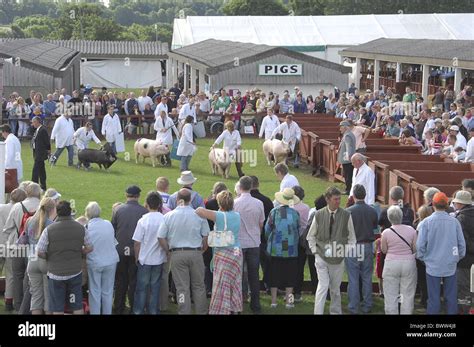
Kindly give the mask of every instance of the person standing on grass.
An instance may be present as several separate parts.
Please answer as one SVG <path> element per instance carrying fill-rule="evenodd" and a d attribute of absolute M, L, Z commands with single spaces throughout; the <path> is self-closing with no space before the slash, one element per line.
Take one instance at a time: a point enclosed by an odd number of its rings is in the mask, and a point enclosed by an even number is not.
<path fill-rule="evenodd" d="M 207 248 L 207 239 L 209 232 L 209 226 L 207 221 L 198 216 L 190 205 L 191 199 L 191 192 L 183 188 L 178 193 L 177 199 L 178 207 L 172 211 L 166 214 L 163 221 L 160 225 L 158 232 L 158 236 L 160 244 L 167 254 L 170 262 L 171 271 L 176 288 L 176 294 L 179 314 L 191 314 L 192 310 L 191 301 L 191 293 L 195 308 L 196 314 L 206 314 L 208 311 L 204 277 L 205 268 L 202 254 Z"/>
<path fill-rule="evenodd" d="M 119 116 L 114 112 L 114 105 L 110 105 L 107 107 L 107 111 L 108 111 L 103 120 L 102 127 L 101 131 L 106 140 L 111 146 L 113 152 L 116 156 L 117 151 L 116 150 L 116 142 L 118 138 L 122 132 L 122 128 Z"/>
<path fill-rule="evenodd" d="M 402 224 L 403 216 L 403 212 L 399 206 L 391 206 L 387 212 L 388 218 L 392 225 L 390 228 L 383 230 L 381 238 L 381 247 L 382 251 L 386 256 L 383 272 L 384 286 L 384 302 L 386 314 L 412 314 L 414 306 L 414 299 L 417 281 L 417 273 L 415 257 L 416 249 L 416 241 L 417 235 L 415 230 L 410 226 Z"/>
<path fill-rule="evenodd" d="M 9 125 L 5 123 L 0 129 L 5 142 L 5 169 L 17 169 L 17 181 L 21 182 L 23 175 L 23 163 L 21 157 L 21 144 L 18 138 L 13 134 Z"/>
<path fill-rule="evenodd" d="M 89 234 L 89 238 L 94 250 L 87 255 L 87 269 L 89 289 L 89 294 L 90 314 L 111 314 L 114 290 L 115 276 L 117 264 L 119 260 L 119 256 L 116 247 L 117 243 L 113 226 L 110 222 L 100 218 L 101 209 L 97 202 L 89 202 L 85 209 L 85 215 L 88 221 L 86 227 Z"/>
<path fill-rule="evenodd" d="M 139 199 L 141 190 L 138 186 L 132 185 L 127 188 L 126 193 L 126 203 L 119 206 L 113 214 L 112 223 L 115 231 L 115 235 L 118 242 L 117 249 L 119 256 L 119 262 L 116 269 L 114 308 L 114 314 L 124 314 L 126 298 L 128 293 L 128 300 L 131 311 L 133 308 L 137 274 L 137 266 L 135 260 L 134 247 L 132 237 L 137 225 L 138 220 L 149 211 L 139 204 Z"/>
<path fill-rule="evenodd" d="M 31 144 L 32 145 L 33 153 L 34 163 L 32 171 L 32 181 L 36 183 L 41 183 L 41 188 L 44 192 L 46 189 L 46 174 L 45 165 L 44 161 L 48 159 L 51 151 L 51 147 L 49 135 L 47 129 L 41 123 L 40 117 L 34 117 L 32 120 L 32 126 L 36 129 L 33 136 Z"/>
<path fill-rule="evenodd" d="M 337 161 L 342 165 L 344 180 L 345 180 L 346 190 L 344 194 L 349 195 L 351 190 L 352 184 L 353 170 L 354 168 L 351 161 L 352 156 L 356 150 L 356 140 L 354 135 L 351 130 L 349 121 L 342 121 L 340 124 L 340 130 L 342 137 L 339 146 L 337 156 Z"/>
<path fill-rule="evenodd" d="M 285 306 L 288 310 L 294 308 L 294 300 L 293 289 L 296 285 L 297 281 L 298 263 L 298 249 L 300 226 L 300 215 L 293 207 L 299 203 L 299 199 L 291 188 L 285 188 L 284 192 L 279 192 L 275 193 L 275 199 L 280 204 L 271 211 L 265 226 L 265 234 L 267 241 L 267 252 L 269 256 L 268 278 L 268 282 L 271 289 L 271 308 L 277 308 L 277 292 L 278 288 L 285 288 Z"/>
<path fill-rule="evenodd" d="M 211 151 L 213 149 L 223 141 L 224 143 L 223 149 L 228 156 L 230 162 L 234 161 L 237 171 L 239 177 L 246 175 L 242 172 L 241 149 L 241 137 L 239 132 L 235 130 L 235 124 L 231 121 L 225 122 L 225 130 L 221 134 L 215 141 L 211 147 Z"/>
<path fill-rule="evenodd" d="M 56 165 L 58 159 L 65 148 L 67 149 L 68 155 L 68 167 L 73 165 L 74 150 L 73 146 L 74 140 L 74 126 L 69 114 L 67 110 L 66 112 L 57 119 L 54 124 L 51 135 L 51 140 L 55 142 L 56 146 L 56 150 L 51 159 L 51 165 Z"/>
<path fill-rule="evenodd" d="M 173 120 L 168 116 L 166 111 L 162 110 L 159 117 L 155 119 L 154 128 L 156 132 L 156 140 L 167 146 L 171 148 L 173 144 L 173 139 L 172 132 L 174 132 L 178 140 L 179 138 L 179 134 L 177 129 L 173 122 Z M 163 157 L 162 155 L 162 163 L 167 166 L 171 166 L 170 152 Z"/>
<path fill-rule="evenodd" d="M 345 263 L 348 275 L 348 279 L 349 311 L 353 314 L 359 314 L 359 306 L 361 306 L 361 311 L 365 314 L 370 312 L 373 304 L 372 295 L 373 252 L 373 243 L 375 239 L 374 231 L 377 227 L 378 218 L 377 211 L 365 202 L 365 196 L 366 192 L 363 185 L 357 184 L 352 187 L 355 204 L 346 210 L 351 213 L 358 247 L 357 250 L 363 251 L 363 254 L 355 254 L 345 259 Z M 360 280 L 362 283 L 362 305 L 360 305 Z"/>
<path fill-rule="evenodd" d="M 307 204 L 303 202 L 305 195 L 304 189 L 299 186 L 295 186 L 292 188 L 295 194 L 295 195 L 300 201 L 294 204 L 293 209 L 298 212 L 299 216 L 299 238 L 300 240 L 307 227 L 310 208 Z M 303 243 L 299 241 L 298 248 L 298 262 L 297 279 L 294 290 L 295 295 L 294 300 L 296 302 L 302 302 L 302 297 L 301 293 L 304 280 L 304 271 L 307 257 L 305 248 Z"/>
<path fill-rule="evenodd" d="M 280 192 L 284 190 L 286 188 L 291 188 L 295 186 L 299 186 L 299 183 L 297 178 L 293 175 L 289 173 L 289 170 L 287 165 L 283 163 L 279 163 L 275 165 L 274 170 L 275 174 L 280 182 Z"/>
<path fill-rule="evenodd" d="M 221 231 L 226 230 L 232 231 L 234 238 L 234 243 L 226 247 L 217 247 L 213 248 L 213 276 L 212 291 L 209 314 L 233 314 L 243 311 L 242 292 L 242 255 L 239 238 L 239 233 L 241 220 L 239 214 L 233 211 L 234 200 L 232 195 L 228 190 L 223 190 L 217 194 L 216 199 L 219 209 L 218 211 L 201 208 L 196 209 L 196 214 L 202 218 L 205 218 L 215 223 L 215 230 Z"/>
<path fill-rule="evenodd" d="M 462 190 L 457 192 L 453 201 L 456 211 L 455 217 L 460 222 L 462 229 L 466 245 L 466 256 L 458 262 L 457 273 L 458 301 L 459 311 L 463 314 L 469 314 L 471 297 L 470 286 L 470 269 L 474 262 L 474 207 L 472 204 L 472 199 L 471 192 Z"/>
<path fill-rule="evenodd" d="M 432 200 L 434 212 L 430 217 L 426 218 L 419 227 L 419 232 L 417 242 L 417 258 L 424 262 L 426 266 L 426 273 L 428 296 L 427 314 L 440 314 L 441 307 L 440 302 L 440 289 L 442 280 L 447 314 L 458 314 L 457 293 L 457 282 L 456 273 L 458 262 L 466 255 L 466 245 L 461 225 L 459 221 L 455 218 L 450 216 L 446 211 L 448 207 L 448 198 L 444 193 L 440 192 L 434 195 Z"/>
<path fill-rule="evenodd" d="M 177 151 L 177 155 L 181 157 L 180 172 L 189 170 L 190 160 L 191 162 L 192 157 L 196 150 L 196 143 L 194 142 L 193 131 L 193 126 L 192 124 L 195 119 L 191 116 L 187 116 L 184 121 L 184 125 L 181 130 L 181 135 L 178 146 Z"/>
<path fill-rule="evenodd" d="M 82 298 L 82 263 L 83 254 L 87 254 L 91 252 L 93 248 L 90 242 L 87 229 L 77 222 L 71 216 L 71 204 L 67 201 L 59 201 L 57 208 L 57 217 L 56 222 L 48 226 L 42 233 L 37 245 L 38 256 L 47 260 L 48 275 L 49 307 L 50 311 L 54 314 L 64 314 L 65 304 L 73 311 L 73 314 L 84 314 Z"/>
<path fill-rule="evenodd" d="M 247 176 L 242 176 L 239 181 L 240 196 L 235 201 L 234 210 L 240 214 L 241 221 L 240 225 L 239 238 L 243 255 L 243 264 L 247 271 L 247 277 L 244 272 L 243 280 L 244 296 L 247 294 L 246 287 L 247 282 L 250 290 L 250 307 L 253 313 L 261 314 L 260 295 L 259 267 L 260 257 L 260 242 L 261 232 L 265 218 L 263 202 L 251 196 L 250 192 L 252 188 L 252 179 Z"/>
<path fill-rule="evenodd" d="M 265 214 L 264 225 L 265 225 L 270 212 L 274 207 L 272 200 L 263 194 L 259 190 L 259 180 L 257 176 L 249 176 L 252 180 L 252 188 L 250 192 L 251 196 L 259 200 L 263 203 L 264 209 L 264 216 Z M 263 226 L 261 233 L 260 256 L 260 264 L 262 268 L 263 276 L 263 281 L 268 293 L 269 290 L 267 273 L 268 263 L 268 257 L 266 253 L 266 249 L 267 243 L 265 237 L 265 231 Z"/>
<path fill-rule="evenodd" d="M 146 313 L 150 315 L 155 315 L 159 313 L 160 305 L 159 301 L 160 297 L 160 283 L 163 270 L 163 265 L 167 260 L 166 253 L 160 245 L 158 239 L 158 231 L 160 226 L 163 221 L 162 207 L 163 203 L 160 194 L 156 192 L 151 192 L 147 194 L 145 206 L 149 212 L 142 217 L 138 222 L 133 236 L 137 269 L 137 283 L 135 293 L 135 299 L 133 309 L 134 314 L 143 314 L 146 306 Z"/>
<path fill-rule="evenodd" d="M 315 256 L 315 265 L 317 270 L 318 282 L 315 298 L 314 314 L 324 314 L 324 308 L 328 290 L 329 289 L 331 297 L 330 314 L 342 314 L 340 287 L 344 270 L 344 259 L 347 247 L 352 247 L 356 242 L 354 227 L 350 212 L 347 211 L 340 207 L 341 197 L 341 192 L 336 187 L 330 187 L 326 190 L 325 197 L 327 202 L 327 206 L 316 212 L 307 237 L 310 249 Z M 342 256 L 338 250 L 342 247 L 344 250 Z"/>

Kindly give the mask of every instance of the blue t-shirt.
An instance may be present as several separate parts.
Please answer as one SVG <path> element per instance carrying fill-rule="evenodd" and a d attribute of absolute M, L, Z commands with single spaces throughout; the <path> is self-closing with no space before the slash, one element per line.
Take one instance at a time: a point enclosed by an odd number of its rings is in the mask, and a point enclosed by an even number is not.
<path fill-rule="evenodd" d="M 240 224 L 240 215 L 238 212 L 230 211 L 226 212 L 216 211 L 216 221 L 215 226 L 216 230 L 220 231 L 224 231 L 224 213 L 226 214 L 227 224 L 227 230 L 232 230 L 234 237 L 234 243 L 232 246 L 219 248 L 219 249 L 228 248 L 240 248 L 239 234 Z"/>

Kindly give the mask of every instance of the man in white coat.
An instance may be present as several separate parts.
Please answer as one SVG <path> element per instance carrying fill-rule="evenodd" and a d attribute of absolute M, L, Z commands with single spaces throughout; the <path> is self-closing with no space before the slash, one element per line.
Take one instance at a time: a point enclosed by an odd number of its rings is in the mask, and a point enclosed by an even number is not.
<path fill-rule="evenodd" d="M 177 150 L 177 155 L 181 157 L 180 171 L 189 171 L 189 166 L 192 156 L 196 150 L 196 146 L 194 142 L 193 135 L 193 116 L 187 116 L 185 120 Z"/>
<path fill-rule="evenodd" d="M 70 115 L 66 113 L 57 118 L 52 129 L 51 140 L 55 141 L 56 151 L 51 158 L 51 165 L 56 165 L 58 159 L 62 152 L 66 148 L 68 152 L 68 165 L 73 166 L 74 149 L 73 144 L 74 130 L 74 126 L 73 122 L 70 118 Z"/>
<path fill-rule="evenodd" d="M 94 141 L 97 145 L 101 145 L 101 142 L 97 137 L 95 133 L 92 128 L 92 123 L 90 122 L 86 122 L 85 126 L 82 127 L 77 130 L 74 134 L 74 139 L 78 152 L 82 150 L 87 149 L 90 141 Z M 87 167 L 91 166 L 88 162 L 87 164 L 83 164 Z M 79 169 L 81 165 L 80 163 L 79 163 L 78 164 Z"/>
<path fill-rule="evenodd" d="M 108 108 L 108 112 L 105 116 L 103 120 L 102 129 L 102 134 L 106 140 L 111 146 L 113 153 L 115 154 L 117 153 L 116 146 L 116 142 L 118 138 L 122 133 L 122 129 L 120 119 L 118 115 L 114 113 L 114 106 L 109 104 Z"/>
<path fill-rule="evenodd" d="M 17 169 L 17 178 L 18 182 L 21 182 L 23 175 L 23 166 L 21 156 L 21 145 L 19 139 L 13 134 L 12 134 L 10 126 L 8 124 L 4 124 L 1 128 L 2 135 L 5 140 L 5 169 Z"/>
<path fill-rule="evenodd" d="M 366 157 L 360 153 L 356 153 L 351 157 L 351 161 L 354 168 L 352 182 L 352 187 L 350 191 L 349 196 L 353 196 L 353 188 L 356 184 L 360 184 L 365 188 L 366 194 L 365 199 L 365 203 L 371 206 L 375 205 L 375 176 L 374 172 L 366 163 Z"/>
<path fill-rule="evenodd" d="M 180 109 L 178 120 L 182 123 L 184 122 L 187 116 L 192 116 L 194 124 L 198 123 L 197 122 L 196 113 L 196 109 L 194 105 L 195 100 L 193 96 L 190 96 L 188 102 L 182 106 L 181 111 Z"/>
<path fill-rule="evenodd" d="M 274 113 L 273 109 L 271 108 L 267 108 L 267 114 L 263 119 L 260 129 L 259 137 L 262 138 L 264 134 L 265 136 L 265 140 L 271 139 L 273 132 L 280 124 L 280 122 L 278 118 Z"/>
<path fill-rule="evenodd" d="M 222 133 L 215 141 L 211 148 L 216 148 L 214 147 L 224 141 L 223 149 L 229 154 L 231 161 L 235 161 L 236 168 L 238 173 L 239 177 L 246 176 L 242 171 L 242 163 L 240 151 L 241 149 L 241 137 L 239 132 L 235 130 L 235 126 L 233 121 L 228 121 L 225 125 L 226 129 Z"/>
<path fill-rule="evenodd" d="M 176 139 L 179 139 L 179 133 L 172 119 L 167 115 L 166 111 L 162 110 L 160 116 L 156 119 L 154 124 L 154 128 L 156 132 L 156 140 L 162 143 L 168 145 L 170 149 L 173 144 L 173 139 L 172 132 L 173 130 L 176 136 Z M 171 166 L 171 160 L 169 152 L 164 159 L 162 156 L 162 161 L 166 160 L 165 166 Z"/>
<path fill-rule="evenodd" d="M 278 134 L 282 134 L 282 140 L 288 143 L 294 157 L 294 167 L 298 169 L 299 163 L 299 154 L 296 146 L 301 140 L 301 132 L 300 128 L 297 123 L 293 121 L 293 117 L 291 113 L 286 116 L 286 121 L 280 124 L 273 132 L 271 138 L 273 139 Z"/>

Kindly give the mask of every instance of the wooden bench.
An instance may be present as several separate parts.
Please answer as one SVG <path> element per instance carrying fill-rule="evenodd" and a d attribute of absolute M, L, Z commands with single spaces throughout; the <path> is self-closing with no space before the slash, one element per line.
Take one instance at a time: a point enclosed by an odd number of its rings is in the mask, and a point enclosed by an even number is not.
<path fill-rule="evenodd" d="M 391 186 L 389 180 L 390 174 L 390 170 L 399 170 L 405 172 L 405 170 L 416 170 L 420 169 L 422 170 L 443 171 L 466 172 L 471 172 L 471 164 L 456 164 L 441 162 L 429 162 L 407 161 L 389 161 L 369 160 L 368 164 L 372 169 L 376 177 L 376 199 L 385 204 L 388 204 L 389 192 Z"/>

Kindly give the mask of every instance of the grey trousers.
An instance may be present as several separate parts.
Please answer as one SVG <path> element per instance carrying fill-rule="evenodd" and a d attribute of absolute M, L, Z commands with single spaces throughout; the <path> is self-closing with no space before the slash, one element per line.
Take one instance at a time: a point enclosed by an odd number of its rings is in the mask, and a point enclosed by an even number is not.
<path fill-rule="evenodd" d="M 470 292 L 470 268 L 463 268 L 457 267 L 457 276 L 458 300 L 458 304 L 459 312 L 462 312 L 462 314 L 468 314 L 472 304 L 474 298 L 474 294 Z"/>
<path fill-rule="evenodd" d="M 160 281 L 159 305 L 159 310 L 162 311 L 166 311 L 168 310 L 169 300 L 169 278 L 170 266 L 170 262 L 166 262 L 165 264 L 164 262 L 162 269 L 162 273 Z"/>
<path fill-rule="evenodd" d="M 12 258 L 13 282 L 13 292 L 14 308 L 18 314 L 28 314 L 30 310 L 29 310 L 31 298 L 29 287 L 29 282 L 27 272 L 26 272 L 28 261 L 27 257 L 19 257 L 15 258 Z"/>
<path fill-rule="evenodd" d="M 171 253 L 170 265 L 171 271 L 176 288 L 176 295 L 178 306 L 178 314 L 192 314 L 191 303 L 191 292 L 195 307 L 196 314 L 207 314 L 208 308 L 204 279 L 205 269 L 202 252 L 198 250 L 186 250 L 184 251 L 176 251 Z"/>
<path fill-rule="evenodd" d="M 0 258 L 0 273 L 4 270 L 5 278 L 5 291 L 4 295 L 5 299 L 12 299 L 13 297 L 13 277 L 12 262 L 12 258 Z"/>

